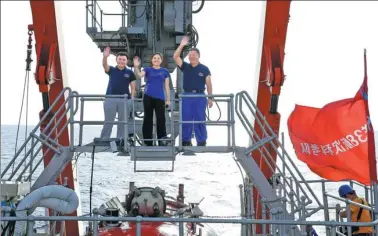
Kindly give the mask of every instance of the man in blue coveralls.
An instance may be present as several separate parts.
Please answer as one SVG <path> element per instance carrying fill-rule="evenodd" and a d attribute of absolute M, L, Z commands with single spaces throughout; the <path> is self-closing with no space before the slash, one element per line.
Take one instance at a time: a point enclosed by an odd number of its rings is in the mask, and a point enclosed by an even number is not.
<path fill-rule="evenodd" d="M 127 104 L 129 112 L 131 108 L 131 102 L 130 98 L 135 95 L 135 82 L 136 78 L 134 73 L 126 67 L 128 61 L 128 57 L 126 53 L 122 52 L 118 53 L 116 57 L 117 67 L 108 66 L 107 59 L 110 54 L 110 48 L 106 47 L 103 53 L 103 60 L 102 64 L 105 71 L 105 73 L 109 75 L 109 81 L 106 93 L 106 95 L 128 95 L 128 99 Z M 124 98 L 106 98 L 104 104 L 104 109 L 105 121 L 114 121 L 117 113 L 118 113 L 118 121 L 125 121 L 126 118 Z M 102 130 L 101 134 L 101 138 L 110 138 L 112 130 L 113 124 L 105 123 Z M 124 128 L 124 124 L 117 124 L 117 138 L 125 139 Z M 131 93 L 130 95 L 129 85 L 131 89 Z"/>
<path fill-rule="evenodd" d="M 189 54 L 189 63 L 183 61 L 180 57 L 181 52 L 185 45 L 189 44 L 189 37 L 184 36 L 179 46 L 175 52 L 173 57 L 178 67 L 183 73 L 183 86 L 184 94 L 204 94 L 206 84 L 207 94 L 212 96 L 212 91 L 211 74 L 209 68 L 199 62 L 200 52 L 197 48 L 191 48 Z M 184 97 L 182 100 L 182 121 L 206 121 L 206 108 L 207 104 L 211 108 L 213 104 L 213 99 L 204 97 Z M 207 135 L 206 124 L 202 123 L 191 124 L 187 123 L 188 124 L 182 124 L 182 136 L 183 146 L 192 146 L 191 140 L 193 127 L 197 144 L 197 146 L 206 146 Z"/>

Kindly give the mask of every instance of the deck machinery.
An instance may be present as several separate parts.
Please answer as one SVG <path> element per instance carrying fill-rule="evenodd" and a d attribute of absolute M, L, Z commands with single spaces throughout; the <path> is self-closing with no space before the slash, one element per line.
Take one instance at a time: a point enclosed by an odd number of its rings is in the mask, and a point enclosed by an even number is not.
<path fill-rule="evenodd" d="M 57 8 L 58 2 L 30 0 L 33 19 L 33 24 L 28 27 L 30 40 L 33 34 L 36 42 L 36 69 L 35 78 L 43 97 L 43 109 L 40 114 L 41 121 L 2 171 L 1 195 L 2 201 L 18 201 L 20 196 L 56 183 L 77 191 L 72 163 L 76 153 L 92 152 L 92 164 L 94 160 L 94 154 L 105 150 L 130 156 L 134 164 L 134 171 L 139 171 L 135 164 L 145 161 L 172 161 L 172 168 L 166 171 L 173 171 L 176 155 L 182 152 L 191 154 L 199 152 L 230 153 L 248 176 L 241 187 L 241 218 L 248 219 L 303 220 L 324 209 L 325 222 L 330 220 L 327 198 L 332 196 L 325 192 L 325 182 L 321 182 L 324 194 L 322 203 L 287 153 L 278 139 L 280 116 L 277 110 L 280 90 L 284 80 L 283 66 L 285 42 L 289 17 L 290 1 L 271 1 L 263 2 L 262 24 L 258 54 L 258 66 L 255 80 L 257 91 L 253 98 L 243 90 L 236 94 L 214 95 L 215 102 L 227 102 L 226 120 L 214 121 L 206 121 L 210 125 L 227 126 L 228 146 L 183 147 L 181 141 L 181 94 L 182 74 L 177 70 L 172 57 L 175 50 L 184 35 L 189 35 L 191 42 L 186 50 L 198 44 L 198 34 L 192 23 L 192 14 L 200 12 L 206 1 L 200 1 L 198 10 L 193 10 L 192 1 L 154 0 L 119 0 L 119 13 L 107 13 L 102 10 L 98 1 L 86 1 L 87 21 L 87 33 L 101 51 L 109 45 L 113 54 L 125 50 L 131 57 L 138 56 L 142 59 L 142 66 L 149 63 L 149 56 L 154 52 L 164 53 L 164 66 L 172 73 L 177 73 L 176 87 L 171 83 L 173 107 L 167 112 L 167 131 L 172 135 L 170 145 L 147 147 L 132 143 L 127 139 L 105 139 L 95 138 L 89 143 L 83 142 L 83 125 L 101 125 L 105 122 L 87 121 L 83 119 L 84 106 L 88 101 L 103 100 L 105 95 L 83 95 L 71 90 L 67 85 L 65 79 L 64 57 L 61 51 L 63 44 L 60 38 L 61 27 L 58 22 L 60 14 Z M 304 234 L 304 225 L 268 225 L 264 227 L 243 223 L 241 235 L 285 235 L 298 236 Z M 132 116 L 125 123 L 125 134 L 134 133 L 132 142 L 141 137 L 143 84 L 137 84 L 138 97 L 133 100 Z M 235 146 L 235 115 L 246 130 L 251 141 L 248 147 Z M 68 220 L 61 224 L 58 221 L 56 229 L 66 235 L 79 235 L 79 223 Z M 119 15 L 119 29 L 115 31 L 105 30 L 102 23 L 108 15 Z M 31 177 L 43 160 L 45 166 L 38 178 Z M 334 224 L 326 230 L 327 236 L 337 232 Z M 96 226 L 91 226 L 89 234 L 98 233 Z M 27 71 L 30 71 L 30 53 L 28 53 Z M 367 197 L 372 195 L 370 189 L 366 187 Z M 116 144 L 115 150 L 110 147 L 113 140 Z M 40 161 L 35 160 L 42 150 Z M 29 41 L 28 52 L 33 48 Z M 33 231 L 32 225 L 28 225 L 28 230 Z M 51 78 L 59 78 L 53 84 Z M 74 216 L 78 213 L 74 211 L 70 214 Z M 188 55 L 185 50 L 182 57 Z M 76 133 L 77 123 L 80 129 Z M 151 169 L 142 171 L 158 171 Z M 174 142 L 178 136 L 179 142 Z M 160 221 L 170 221 L 166 218 Z M 50 210 L 49 215 L 55 214 Z"/>

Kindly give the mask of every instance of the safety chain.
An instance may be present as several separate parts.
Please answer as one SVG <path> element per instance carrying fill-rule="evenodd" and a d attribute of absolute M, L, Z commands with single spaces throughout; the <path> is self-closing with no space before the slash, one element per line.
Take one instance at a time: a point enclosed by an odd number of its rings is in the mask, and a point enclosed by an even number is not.
<path fill-rule="evenodd" d="M 32 49 L 32 40 L 33 42 L 32 38 L 33 32 L 34 31 L 30 30 L 28 32 L 29 37 L 28 41 L 27 50 L 26 67 L 26 71 L 30 71 L 31 70 L 30 67 L 31 63 L 33 60 L 31 59 Z"/>

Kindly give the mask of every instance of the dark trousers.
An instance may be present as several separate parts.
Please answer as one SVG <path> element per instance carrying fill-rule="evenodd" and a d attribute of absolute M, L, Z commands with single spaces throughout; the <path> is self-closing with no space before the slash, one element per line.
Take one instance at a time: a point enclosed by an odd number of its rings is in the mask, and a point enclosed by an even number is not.
<path fill-rule="evenodd" d="M 354 236 L 372 236 L 372 234 L 370 233 L 361 233 L 357 234 L 351 234 Z"/>
<path fill-rule="evenodd" d="M 144 95 L 143 101 L 144 109 L 144 115 L 142 131 L 143 133 L 143 139 L 151 139 L 153 138 L 152 133 L 153 135 L 153 114 L 155 110 L 156 119 L 157 133 L 157 138 L 160 139 L 166 136 L 166 131 L 165 108 L 165 101 L 151 97 L 145 94 Z M 149 146 L 153 146 L 153 141 L 144 141 L 145 145 Z"/>

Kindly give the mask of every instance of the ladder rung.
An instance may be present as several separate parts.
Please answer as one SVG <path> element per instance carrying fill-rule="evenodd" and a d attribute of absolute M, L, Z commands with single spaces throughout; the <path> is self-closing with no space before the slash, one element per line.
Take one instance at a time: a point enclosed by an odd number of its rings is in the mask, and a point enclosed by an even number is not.
<path fill-rule="evenodd" d="M 172 147 L 137 147 L 137 152 L 172 152 Z"/>
<path fill-rule="evenodd" d="M 133 146 L 135 147 L 131 147 L 131 160 L 136 161 L 174 161 L 176 156 L 176 151 L 174 146 L 152 146 L 148 147 L 144 146 L 141 147 L 137 146 Z"/>
<path fill-rule="evenodd" d="M 132 157 L 131 156 L 131 160 L 136 161 L 174 161 L 175 159 L 175 157 L 170 156 L 166 156 L 164 157 L 161 156 L 157 157 L 136 157 L 136 159 L 135 159 Z"/>

